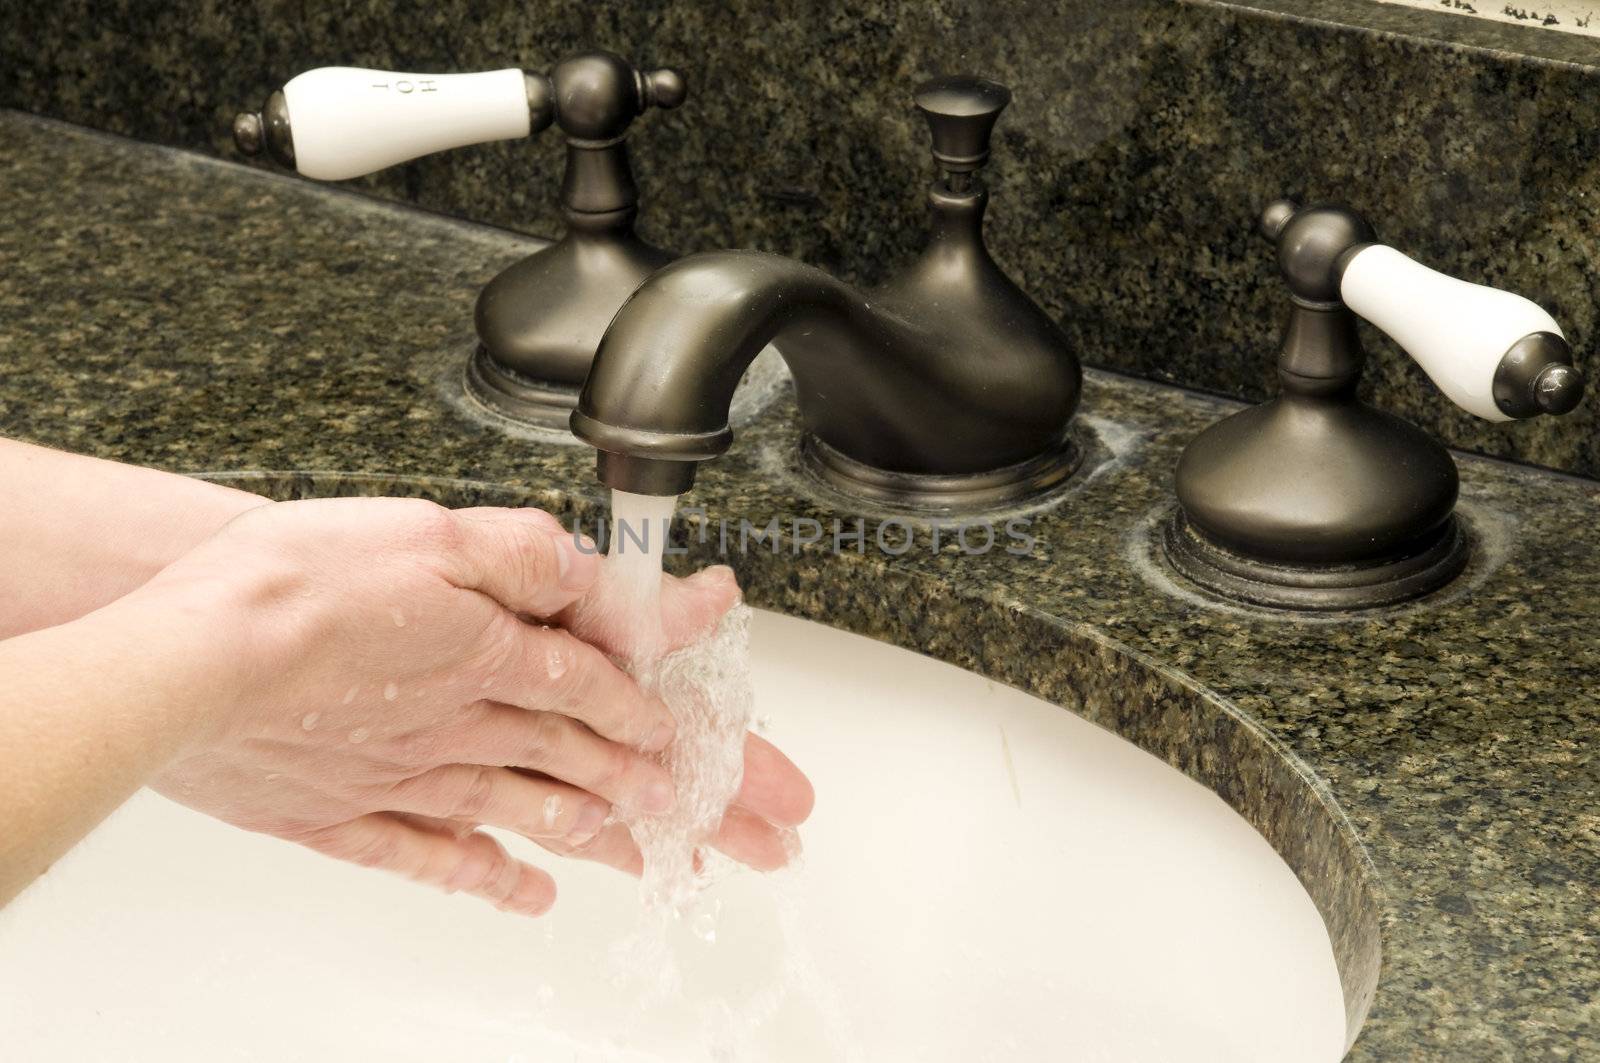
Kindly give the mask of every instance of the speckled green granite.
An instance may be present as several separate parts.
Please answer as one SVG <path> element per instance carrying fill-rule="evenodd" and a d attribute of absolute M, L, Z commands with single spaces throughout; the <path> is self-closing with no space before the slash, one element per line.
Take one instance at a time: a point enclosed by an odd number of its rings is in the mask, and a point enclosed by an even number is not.
<path fill-rule="evenodd" d="M 1276 196 L 1346 200 L 1369 214 L 1383 237 L 1435 267 L 1534 296 L 1567 326 L 1586 368 L 1600 332 L 1600 268 L 1593 250 L 1600 221 L 1600 46 L 1587 38 L 1360 0 L 813 0 L 774 8 L 762 1 L 588 0 L 292 3 L 287 0 L 60 0 L 12 6 L 0 42 L 0 103 L 227 157 L 229 119 L 304 68 L 333 62 L 428 70 L 542 67 L 575 50 L 602 45 L 649 64 L 679 63 L 690 72 L 691 98 L 681 110 L 644 116 L 635 137 L 646 236 L 683 251 L 735 246 L 787 252 L 857 280 L 878 280 L 915 249 L 922 235 L 922 187 L 928 173 L 926 134 L 908 99 L 920 77 L 969 68 L 1014 86 L 992 164 L 991 240 L 999 260 L 1057 316 L 1090 364 L 1252 399 L 1272 388 L 1272 344 L 1284 313 L 1269 250 L 1253 234 L 1254 213 Z M 561 146 L 552 138 L 447 153 L 359 183 L 364 189 L 438 210 L 549 236 L 555 232 Z M 1457 446 L 1600 477 L 1600 405 L 1523 426 L 1489 425 L 1452 408 L 1394 347 L 1371 332 L 1370 391 Z"/>
<path fill-rule="evenodd" d="M 1481 541 L 1466 577 L 1429 601 L 1377 615 L 1297 621 L 1216 605 L 1173 583 L 1150 558 L 1149 531 L 1170 505 L 1170 473 L 1180 446 L 1227 404 L 1100 373 L 1089 376 L 1083 420 L 1101 456 L 1066 494 L 1032 517 L 1036 546 L 1028 557 L 917 548 L 901 556 L 758 551 L 733 560 L 755 604 L 821 620 L 922 651 L 1038 694 L 1110 728 L 1208 784 L 1262 832 L 1299 875 L 1327 921 L 1343 979 L 1357 1060 L 1583 1060 L 1600 1056 L 1600 775 L 1593 753 L 1600 716 L 1600 486 L 1479 460 L 1463 461 L 1463 506 Z M 601 504 L 587 449 L 512 438 L 484 426 L 452 398 L 476 287 L 529 246 L 517 237 L 204 160 L 0 113 L 0 432 L 104 456 L 220 476 L 275 496 L 396 491 L 451 502 L 531 502 L 592 522 Z M 793 406 L 781 397 L 705 470 L 691 498 L 712 519 L 848 516 L 796 470 Z M 685 565 L 707 557 L 691 527 Z"/>

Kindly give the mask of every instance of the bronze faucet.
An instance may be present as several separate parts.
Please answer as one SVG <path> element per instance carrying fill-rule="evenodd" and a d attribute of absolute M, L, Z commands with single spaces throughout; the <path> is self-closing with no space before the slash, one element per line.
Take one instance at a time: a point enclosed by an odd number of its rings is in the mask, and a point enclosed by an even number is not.
<path fill-rule="evenodd" d="M 771 342 L 792 370 L 803 428 L 802 461 L 809 470 L 842 491 L 891 506 L 943 513 L 1016 501 L 1056 487 L 1075 470 L 1081 455 L 1067 431 L 1081 392 L 1081 367 L 1060 328 L 992 261 L 980 231 L 989 196 L 976 172 L 987 162 L 991 130 L 1011 93 L 998 83 L 971 77 L 947 77 L 921 85 L 914 100 L 931 128 L 934 157 L 941 171 L 928 192 L 931 232 L 926 248 L 899 278 L 866 294 L 815 268 L 772 254 L 725 250 L 688 256 L 654 273 L 625 303 L 603 337 L 571 423 L 574 434 L 598 448 L 598 475 L 609 486 L 637 493 L 677 494 L 691 486 L 698 462 L 723 454 L 733 440 L 727 417 L 734 390 L 753 357 Z"/>

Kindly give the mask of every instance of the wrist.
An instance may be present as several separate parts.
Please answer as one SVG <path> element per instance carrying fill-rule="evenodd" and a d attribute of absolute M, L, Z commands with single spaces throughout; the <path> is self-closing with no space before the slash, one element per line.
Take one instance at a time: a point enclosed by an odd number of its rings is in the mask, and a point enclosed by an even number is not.
<path fill-rule="evenodd" d="M 0 612 L 0 639 L 56 626 L 84 616 L 134 590 L 240 514 L 267 502 L 253 494 L 183 475 L 111 462 L 0 439 L 0 477 L 9 503 L 0 512 Z"/>
<path fill-rule="evenodd" d="M 250 692 L 260 687 L 259 651 L 265 641 L 252 635 L 250 596 L 234 579 L 198 580 L 164 578 L 160 574 L 142 587 L 70 624 L 86 638 L 99 640 L 116 654 L 139 661 L 138 673 L 149 677 L 148 688 L 163 701 L 170 731 L 176 740 L 172 756 L 193 744 L 207 741 L 228 728 L 244 710 Z"/>

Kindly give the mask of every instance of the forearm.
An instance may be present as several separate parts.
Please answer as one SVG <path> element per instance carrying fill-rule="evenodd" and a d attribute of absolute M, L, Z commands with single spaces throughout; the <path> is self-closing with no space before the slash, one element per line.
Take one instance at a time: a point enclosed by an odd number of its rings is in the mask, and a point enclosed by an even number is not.
<path fill-rule="evenodd" d="M 243 511 L 266 501 L 259 496 L 184 476 L 72 454 L 0 438 L 0 639 L 73 620 L 125 595 Z"/>
<path fill-rule="evenodd" d="M 135 596 L 69 623 L 0 641 L 0 889 L 0 905 L 4 905 L 173 758 L 237 699 L 239 646 L 217 622 L 216 612 L 192 608 L 180 601 L 145 600 Z"/>

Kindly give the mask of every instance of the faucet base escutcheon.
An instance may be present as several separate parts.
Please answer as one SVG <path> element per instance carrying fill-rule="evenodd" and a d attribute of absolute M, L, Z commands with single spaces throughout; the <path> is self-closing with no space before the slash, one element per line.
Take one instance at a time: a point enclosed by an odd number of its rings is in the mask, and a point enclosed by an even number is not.
<path fill-rule="evenodd" d="M 1296 564 L 1247 556 L 1219 546 L 1194 529 L 1178 507 L 1165 524 L 1162 543 L 1167 560 L 1177 572 L 1200 587 L 1231 600 L 1269 608 L 1314 611 L 1361 610 L 1393 605 L 1419 598 L 1445 586 L 1463 571 L 1470 557 L 1469 539 L 1453 514 L 1443 527 L 1400 554 L 1365 562 Z"/>
<path fill-rule="evenodd" d="M 898 510 L 930 514 L 976 513 L 1039 498 L 1065 483 L 1081 466 L 1085 453 L 1073 438 L 1063 438 L 1056 447 L 1016 464 L 980 472 L 953 474 L 921 474 L 891 471 L 862 463 L 836 450 L 809 433 L 801 442 L 800 461 L 802 469 L 828 486 L 851 497 Z"/>
<path fill-rule="evenodd" d="M 468 397 L 493 412 L 520 424 L 566 430 L 571 411 L 576 407 L 579 391 L 576 387 L 528 378 L 502 365 L 480 344 L 476 345 L 464 368 L 461 383 Z"/>

